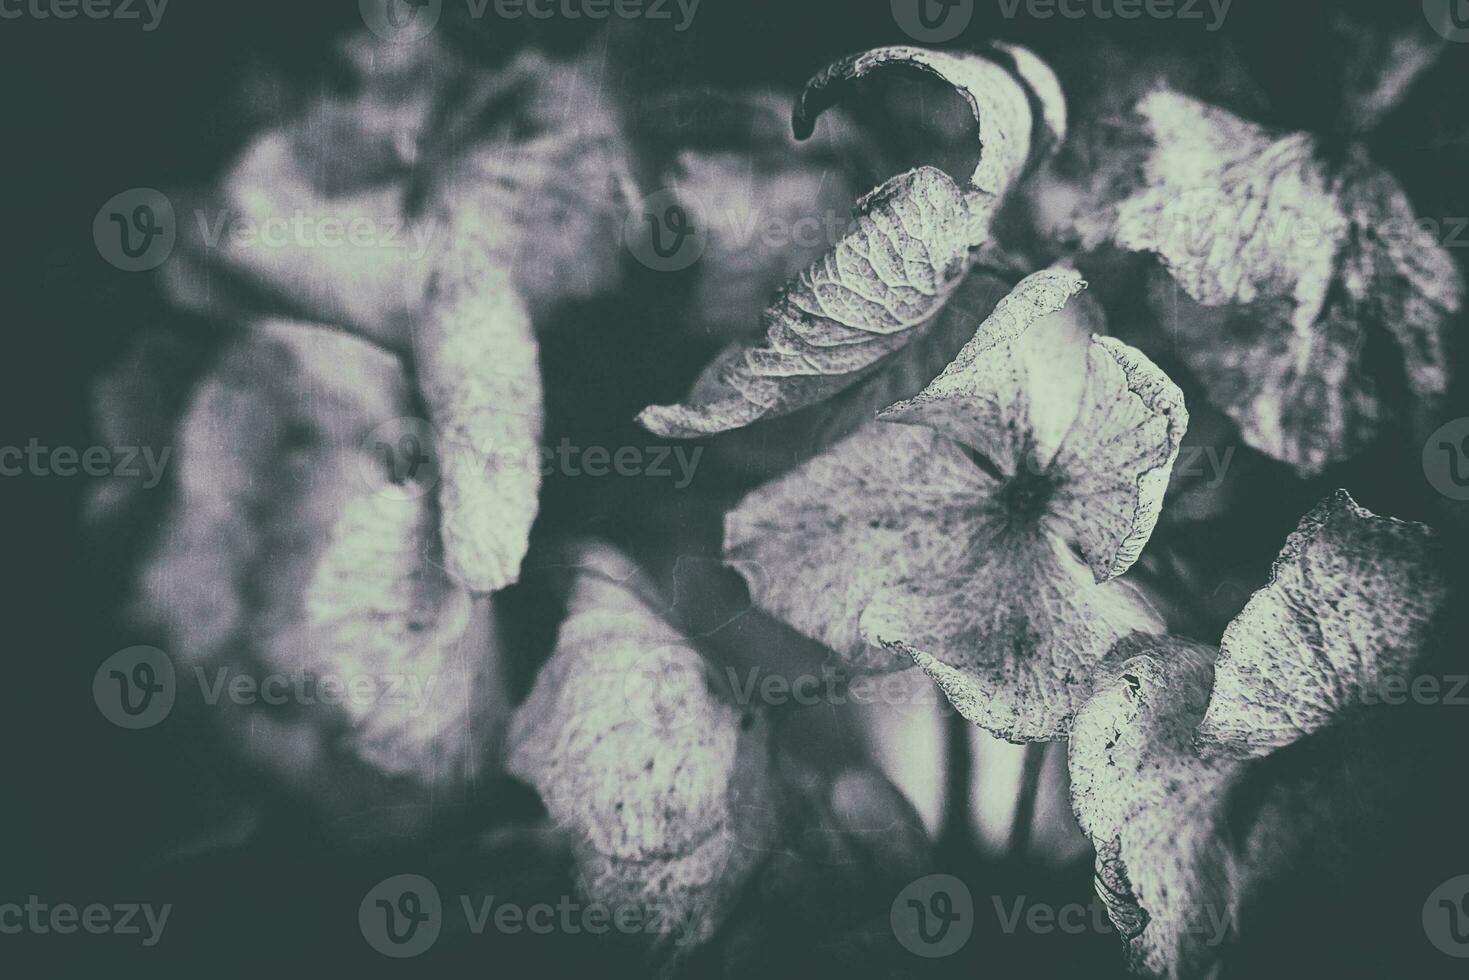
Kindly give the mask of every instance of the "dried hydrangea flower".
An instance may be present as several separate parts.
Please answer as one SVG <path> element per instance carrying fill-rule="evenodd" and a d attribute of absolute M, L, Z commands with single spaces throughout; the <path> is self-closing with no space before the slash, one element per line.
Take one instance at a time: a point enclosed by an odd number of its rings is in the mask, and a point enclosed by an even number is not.
<path fill-rule="evenodd" d="M 1064 124 L 1064 108 L 1047 108 L 1039 126 L 1033 121 L 1027 78 L 1050 77 L 1041 61 L 1008 52 L 1011 61 L 1025 65 L 1013 73 L 990 59 L 900 47 L 879 49 L 838 61 L 809 82 L 794 111 L 796 136 L 809 137 L 821 112 L 836 101 L 848 86 L 884 65 L 921 69 L 949 83 L 966 99 L 978 125 L 981 150 L 976 168 L 961 185 L 941 169 L 925 165 L 895 176 L 857 202 L 852 231 L 790 284 L 765 312 L 763 343 L 728 347 L 701 375 L 684 404 L 646 408 L 639 420 L 654 433 L 670 438 L 689 438 L 729 431 L 819 402 L 861 380 L 892 354 L 920 335 L 966 275 L 989 236 L 989 223 L 1000 199 L 1021 174 L 1036 145 L 1050 146 L 1061 136 L 1048 128 Z M 1050 78 L 1036 96 L 1054 98 L 1060 88 Z"/>
<path fill-rule="evenodd" d="M 373 695 L 328 701 L 323 695 L 284 711 L 265 699 L 237 705 L 228 695 L 215 702 L 215 715 L 239 752 L 330 809 L 361 807 L 403 830 L 462 793 L 489 768 L 506 710 L 489 612 L 443 574 L 435 505 L 426 485 L 399 482 L 369 434 L 409 410 L 411 390 L 398 358 L 343 332 L 301 323 L 265 322 L 227 348 L 190 397 L 176 432 L 176 493 L 140 575 L 138 611 L 163 628 L 168 650 L 180 663 L 180 676 L 198 676 L 211 685 L 238 675 L 373 685 Z"/>
<path fill-rule="evenodd" d="M 1115 640 L 1158 620 L 1116 577 L 1133 563 L 1152 530 L 1187 421 L 1181 393 L 1139 352 L 1110 338 L 1088 337 L 1062 311 L 1084 285 L 1073 271 L 1050 270 L 1028 277 L 999 306 L 949 368 L 918 397 L 891 407 L 878 417 L 907 425 L 873 424 L 745 499 L 726 521 L 725 555 L 746 577 L 755 601 L 860 668 L 892 670 L 914 661 L 933 677 L 965 718 L 1015 742 L 1062 735 L 1086 695 L 1091 671 Z"/>
<path fill-rule="evenodd" d="M 1136 109 L 1148 139 L 1141 160 L 1141 178 L 1118 200 L 1098 203 L 1114 220 L 1110 236 L 1124 249 L 1156 253 L 1186 297 L 1165 297 L 1159 302 L 1180 337 L 1177 352 L 1201 380 L 1211 400 L 1230 415 L 1250 445 L 1310 476 L 1357 453 L 1378 431 L 1386 410 L 1363 364 L 1363 345 L 1380 334 L 1399 352 L 1414 423 L 1423 421 L 1447 391 L 1446 333 L 1463 305 L 1464 284 L 1459 269 L 1439 241 L 1425 240 L 1410 200 L 1394 178 L 1353 144 L 1340 162 L 1328 162 L 1316 138 L 1306 133 L 1279 134 L 1186 96 L 1160 89 L 1143 98 Z"/>
<path fill-rule="evenodd" d="M 590 901 L 660 916 L 659 942 L 688 949 L 710 939 L 776 834 L 769 725 L 758 714 L 737 708 L 701 655 L 648 604 L 654 600 L 627 559 L 604 548 L 589 548 L 574 558 L 568 608 L 553 653 L 512 722 L 506 769 L 537 788 L 554 822 L 570 833 L 584 891 Z"/>
<path fill-rule="evenodd" d="M 1262 757 L 1369 714 L 1374 688 L 1388 676 L 1408 672 L 1421 655 L 1447 591 L 1429 529 L 1371 515 L 1341 491 L 1309 513 L 1284 547 L 1269 582 L 1227 628 L 1221 652 L 1172 637 L 1131 636 L 1114 649 L 1096 693 L 1077 716 L 1070 745 L 1073 806 L 1097 850 L 1097 887 L 1128 947 L 1132 966 L 1153 975 L 1179 978 L 1207 975 L 1239 921 L 1242 905 L 1292 848 L 1319 831 L 1342 804 L 1329 798 L 1305 801 L 1267 772 L 1266 800 L 1242 840 L 1230 833 L 1230 795 L 1266 761 Z M 1291 770 L 1295 784 L 1316 773 Z"/>
<path fill-rule="evenodd" d="M 214 279 L 249 286 L 283 308 L 358 332 L 395 351 L 413 352 L 418 384 L 438 437 L 445 558 L 451 575 L 475 592 L 492 592 L 516 581 L 537 509 L 543 396 L 532 320 L 561 304 L 608 293 L 620 282 L 619 233 L 630 195 L 630 156 L 591 51 L 583 62 L 553 63 L 537 53 L 523 54 L 497 73 L 477 73 L 452 57 L 437 61 L 432 44 L 411 58 L 392 45 L 384 66 L 358 51 L 363 87 L 349 100 L 326 94 L 310 104 L 302 116 L 259 136 L 222 182 L 220 194 L 227 205 L 184 253 L 173 283 L 179 300 L 219 312 Z M 488 131 L 463 134 L 467 147 L 452 146 L 446 159 L 419 157 L 444 136 L 433 129 L 460 108 L 448 93 L 466 87 L 488 101 Z M 342 228 L 343 240 L 236 238 L 233 222 L 254 221 L 264 232 L 283 219 L 306 218 L 308 236 Z M 324 119 L 352 134 L 364 160 L 342 159 L 329 169 L 314 160 Z M 381 160 L 383 144 L 402 147 L 402 159 Z"/>

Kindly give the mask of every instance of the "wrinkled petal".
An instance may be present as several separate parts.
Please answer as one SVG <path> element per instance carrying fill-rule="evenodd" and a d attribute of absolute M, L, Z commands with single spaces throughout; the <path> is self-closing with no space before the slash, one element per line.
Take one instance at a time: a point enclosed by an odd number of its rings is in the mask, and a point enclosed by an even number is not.
<path fill-rule="evenodd" d="M 1205 977 L 1237 919 L 1230 859 L 1223 832 L 1222 805 L 1229 786 L 1240 777 L 1238 763 L 1200 760 L 1191 737 L 1209 699 L 1214 651 L 1177 638 L 1138 636 L 1121 641 L 1111 655 L 1093 696 L 1076 716 L 1069 747 L 1072 801 L 1079 822 L 1096 847 L 1096 889 L 1125 942 L 1131 967 L 1148 975 L 1172 978 Z"/>
<path fill-rule="evenodd" d="M 1069 525 L 1074 540 L 1100 583 L 1124 573 L 1137 558 L 1154 529 L 1188 423 L 1183 396 L 1168 376 L 1137 350 L 1112 338 L 1094 338 L 1089 354 L 1086 390 L 1073 426 L 1052 465 L 1059 478 L 1054 512 Z"/>
<path fill-rule="evenodd" d="M 177 437 L 177 495 L 141 574 L 137 610 L 164 629 L 170 653 L 210 682 L 236 673 L 374 680 L 375 698 L 350 697 L 288 717 L 266 705 L 219 704 L 217 714 L 239 749 L 294 785 L 335 805 L 339 794 L 366 792 L 366 806 L 397 801 L 405 787 L 420 787 L 407 800 L 421 806 L 430 790 L 447 800 L 481 774 L 497 739 L 498 669 L 483 608 L 473 615 L 470 600 L 438 568 L 437 513 L 426 487 L 397 483 L 368 438 L 375 428 L 407 412 L 410 395 L 398 359 L 344 333 L 299 323 L 265 323 L 230 349 L 198 386 L 185 409 Z M 254 752 L 270 731 L 294 725 L 299 753 Z"/>
<path fill-rule="evenodd" d="M 746 579 L 754 602 L 859 667 L 890 670 L 910 667 L 909 660 L 869 647 L 859 634 L 858 621 L 867 603 L 883 584 L 907 576 L 934 574 L 953 566 L 968 544 L 972 512 L 993 489 L 992 481 L 953 443 L 930 430 L 869 425 L 829 450 L 747 496 L 725 519 L 725 557 Z"/>
<path fill-rule="evenodd" d="M 613 576 L 626 560 L 593 549 L 582 554 L 554 652 L 512 722 L 507 769 L 536 787 L 553 819 L 576 837 L 579 869 L 590 899 L 617 908 L 659 909 L 682 930 L 671 939 L 681 945 L 698 944 L 713 934 L 773 832 L 762 804 L 769 799 L 769 728 L 757 717 L 742 712 L 720 692 L 717 677 L 696 650 L 653 611 L 630 583 Z"/>
<path fill-rule="evenodd" d="M 1030 275 L 1000 304 L 953 363 L 918 396 L 881 412 L 881 420 L 929 426 L 979 451 L 1005 475 L 1041 477 L 1055 487 L 1049 510 L 1069 525 L 1072 537 L 1100 582 L 1123 573 L 1134 562 L 1154 528 L 1188 420 L 1181 393 L 1170 379 L 1140 352 L 1111 338 L 1091 338 L 1084 362 L 1068 373 L 1068 357 L 1087 336 L 1084 326 L 1062 312 L 1085 284 L 1072 270 L 1054 269 Z M 1070 374 L 1085 379 L 1079 392 L 1056 380 Z"/>
<path fill-rule="evenodd" d="M 962 186 L 941 170 L 926 165 L 894 177 L 858 202 L 853 230 L 825 256 L 793 281 L 765 314 L 766 341 L 756 346 L 730 348 L 702 374 L 686 404 L 646 408 L 639 419 L 649 430 L 666 437 L 691 438 L 735 429 L 818 402 L 853 384 L 922 331 L 961 282 L 973 261 L 973 252 L 987 240 L 989 220 L 999 198 L 1019 174 L 1031 152 L 1031 110 L 1024 86 L 1010 73 L 989 60 L 890 47 L 840 61 L 814 78 L 797 104 L 794 118 L 797 137 L 810 136 L 817 116 L 837 99 L 847 83 L 882 65 L 917 67 L 951 82 L 969 102 L 980 128 L 981 151 L 977 170 Z"/>
<path fill-rule="evenodd" d="M 1151 138 L 1141 186 L 1116 205 L 1115 240 L 1122 248 L 1157 253 L 1175 282 L 1196 302 L 1222 311 L 1212 316 L 1164 306 L 1189 340 L 1179 353 L 1200 378 L 1215 402 L 1235 419 L 1250 444 L 1310 476 L 1361 451 L 1389 412 L 1404 414 L 1422 427 L 1447 390 L 1446 334 L 1463 305 L 1463 276 L 1443 244 L 1420 233 L 1411 202 L 1393 177 L 1370 161 L 1361 146 L 1351 146 L 1340 164 L 1328 165 L 1316 140 L 1304 133 L 1277 135 L 1218 108 L 1163 90 L 1141 100 L 1137 110 Z M 1365 360 L 1364 347 L 1383 330 L 1401 355 L 1401 378 Z M 1378 387 L 1406 390 L 1408 405 L 1382 405 Z"/>
<path fill-rule="evenodd" d="M 818 402 L 853 384 L 906 342 L 936 314 L 967 273 L 970 249 L 984 241 L 991 204 L 976 199 L 969 204 L 947 176 L 931 168 L 923 168 L 894 178 L 859 202 L 854 214 L 854 228 L 830 253 L 800 274 L 765 313 L 767 340 L 759 347 L 733 346 L 700 376 L 686 405 L 649 407 L 638 420 L 657 435 L 687 438 L 735 429 Z"/>
<path fill-rule="evenodd" d="M 1033 274 L 1022 281 L 997 306 L 957 357 L 924 391 L 912 399 L 886 408 L 878 417 L 884 421 L 927 426 L 984 454 L 1002 472 L 1010 476 L 1037 461 L 1044 466 L 1075 409 L 1076 400 L 1032 389 L 1046 378 L 1064 374 L 1055 364 L 1077 338 L 1074 320 L 1057 316 L 1086 285 L 1072 270 L 1052 269 Z M 1049 326 L 1030 333 L 1032 326 L 1044 322 Z"/>
<path fill-rule="evenodd" d="M 1218 108 L 1163 90 L 1144 97 L 1137 109 L 1151 132 L 1155 149 L 1146 166 L 1145 187 L 1118 205 L 1117 243 L 1126 249 L 1157 252 L 1175 279 L 1198 301 L 1209 306 L 1252 302 L 1260 297 L 1293 296 L 1299 316 L 1296 327 L 1307 329 L 1325 299 L 1338 243 L 1347 227 L 1324 167 L 1315 159 L 1316 146 L 1305 133 L 1276 138 L 1267 131 Z"/>
<path fill-rule="evenodd" d="M 1436 558 L 1437 545 L 1429 528 L 1377 516 L 1356 505 L 1342 490 L 1307 515 L 1285 544 L 1267 586 L 1255 594 L 1223 634 L 1213 700 L 1199 730 L 1199 742 L 1213 751 L 1234 756 L 1261 756 L 1296 741 L 1368 702 L 1386 679 L 1407 676 L 1429 638 L 1433 622 L 1448 592 Z"/>
<path fill-rule="evenodd" d="M 539 445 L 544 421 L 538 351 L 529 314 L 497 255 L 496 230 L 471 226 L 458 228 L 435 267 L 425 314 L 414 334 L 418 386 L 437 433 L 444 551 L 448 569 L 455 579 L 477 592 L 493 592 L 517 581 L 537 511 L 541 476 Z"/>
<path fill-rule="evenodd" d="M 1018 742 L 1050 739 L 1066 734 L 1072 717 L 1089 693 L 1091 673 L 1115 641 L 1133 631 L 1161 629 L 1160 621 L 1133 592 L 1119 584 L 1096 585 L 1081 564 L 1057 539 L 1033 529 L 1014 529 L 1001 512 L 973 534 L 961 565 L 929 578 L 913 578 L 880 590 L 862 614 L 861 632 L 871 642 L 908 655 L 936 681 L 961 715 L 1002 738 Z"/>
<path fill-rule="evenodd" d="M 1157 283 L 1153 288 L 1154 300 L 1167 327 L 1177 339 L 1178 355 L 1197 377 L 1210 402 L 1230 417 L 1246 444 L 1274 459 L 1290 462 L 1303 476 L 1318 473 L 1334 462 L 1352 458 L 1369 444 L 1382 418 L 1374 383 L 1362 372 L 1361 349 L 1365 339 L 1354 320 L 1340 315 L 1335 302 L 1311 332 L 1302 334 L 1284 328 L 1288 304 L 1279 300 L 1250 306 L 1210 308 L 1199 305 L 1172 283 Z"/>

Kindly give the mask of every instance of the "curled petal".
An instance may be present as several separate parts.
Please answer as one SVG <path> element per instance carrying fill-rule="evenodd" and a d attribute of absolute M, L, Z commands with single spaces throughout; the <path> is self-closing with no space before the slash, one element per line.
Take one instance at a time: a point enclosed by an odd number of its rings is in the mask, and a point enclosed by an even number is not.
<path fill-rule="evenodd" d="M 1152 534 L 1189 420 L 1183 397 L 1174 383 L 1141 352 L 1112 338 L 1094 338 L 1089 354 L 1086 388 L 1076 420 L 1053 464 L 1059 486 L 1055 502 L 1056 514 L 1070 526 L 1074 539 L 1099 582 L 1119 576 L 1131 566 Z"/>
<path fill-rule="evenodd" d="M 414 336 L 418 385 L 438 435 L 444 551 L 448 569 L 456 580 L 477 592 L 493 592 L 517 581 L 537 510 L 540 481 L 539 445 L 543 422 L 542 394 L 537 347 L 529 314 L 484 232 L 464 228 L 452 241 L 435 269 L 424 316 Z"/>
<path fill-rule="evenodd" d="M 1357 506 L 1345 491 L 1339 491 L 1308 514 L 1288 540 L 1264 589 L 1257 591 L 1223 635 L 1213 699 L 1197 734 L 1201 745 L 1216 753 L 1241 757 L 1262 756 L 1320 730 L 1369 702 L 1385 680 L 1407 675 L 1424 649 L 1448 588 L 1438 564 L 1436 543 L 1429 528 L 1381 517 Z"/>
<path fill-rule="evenodd" d="M 896 176 L 858 201 L 853 231 L 789 285 L 764 316 L 765 340 L 757 346 L 732 346 L 701 375 L 685 404 L 647 408 L 638 418 L 645 427 L 665 437 L 692 438 L 736 429 L 819 402 L 859 381 L 889 355 L 922 334 L 964 277 L 989 235 L 989 222 L 1000 198 L 1019 175 L 1031 154 L 1033 125 L 1030 98 L 1018 77 L 992 61 L 905 48 L 884 48 L 838 62 L 813 79 L 797 103 L 793 118 L 797 137 L 810 136 L 819 113 L 834 102 L 845 85 L 882 65 L 917 67 L 948 81 L 967 99 L 979 125 L 980 154 L 977 169 L 962 185 L 942 170 L 926 165 Z"/>
<path fill-rule="evenodd" d="M 793 110 L 793 127 L 798 138 L 807 138 L 814 130 L 815 122 L 824 110 L 840 101 L 848 86 L 881 67 L 907 67 L 931 73 L 951 85 L 968 103 L 979 128 L 980 158 L 968 186 L 996 195 L 1002 194 L 1026 164 L 1031 148 L 1033 121 L 1026 92 L 1004 68 L 987 58 L 899 46 L 876 49 L 847 57 L 831 65 L 810 80 Z M 1027 69 L 1036 71 L 1033 61 L 1026 61 Z"/>
<path fill-rule="evenodd" d="M 1032 326 L 1061 312 L 1086 284 L 1075 271 L 1065 269 L 1048 269 L 1025 278 L 996 307 L 949 366 L 918 396 L 886 408 L 878 417 L 883 421 L 927 426 L 984 454 L 1001 472 L 1012 475 L 1033 462 L 1038 453 L 1037 416 L 1044 413 L 1033 410 L 1032 385 L 1044 374 L 1057 374 L 1055 360 L 1075 337 L 1066 328 L 1075 323 L 1057 316 L 1048 322 L 1053 329 L 1037 331 L 1036 336 L 1027 337 Z M 1066 413 L 1065 398 L 1043 397 L 1036 408 Z M 1070 419 L 1069 414 L 1051 427 L 1056 431 Z M 1015 343 L 1026 336 L 1025 344 Z"/>

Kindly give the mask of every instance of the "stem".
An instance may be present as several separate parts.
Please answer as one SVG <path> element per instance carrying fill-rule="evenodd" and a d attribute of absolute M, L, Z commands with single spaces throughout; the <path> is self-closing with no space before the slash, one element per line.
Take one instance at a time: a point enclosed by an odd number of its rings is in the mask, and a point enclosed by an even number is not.
<path fill-rule="evenodd" d="M 974 770 L 974 764 L 969 741 L 971 725 L 957 710 L 951 710 L 945 717 L 945 740 L 947 744 L 945 775 L 944 813 L 936 849 L 940 855 L 973 857 L 977 848 L 970 822 L 969 806 Z"/>
<path fill-rule="evenodd" d="M 1038 742 L 1026 744 L 1023 762 L 1022 775 L 1007 856 L 1012 860 L 1023 860 L 1030 848 L 1038 791 L 1048 743 Z"/>

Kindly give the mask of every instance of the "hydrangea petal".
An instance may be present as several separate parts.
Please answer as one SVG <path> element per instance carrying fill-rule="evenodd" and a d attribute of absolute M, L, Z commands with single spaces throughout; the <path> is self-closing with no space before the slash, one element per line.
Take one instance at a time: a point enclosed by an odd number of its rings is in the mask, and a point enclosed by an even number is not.
<path fill-rule="evenodd" d="M 1408 674 L 1431 633 L 1434 618 L 1447 595 L 1447 584 L 1437 564 L 1435 540 L 1429 528 L 1377 516 L 1357 505 L 1341 490 L 1307 515 L 1285 544 L 1267 586 L 1255 594 L 1225 632 L 1216 669 L 1214 697 L 1199 729 L 1199 741 L 1213 751 L 1243 757 L 1264 755 L 1319 730 L 1351 710 L 1369 702 L 1381 682 Z"/>
<path fill-rule="evenodd" d="M 1162 508 L 1164 495 L 1189 422 L 1183 396 L 1174 383 L 1141 352 L 1112 338 L 1094 338 L 1089 353 L 1086 389 L 1075 422 L 1052 466 L 1059 478 L 1054 512 L 1069 525 L 1074 540 L 1099 582 L 1116 577 L 1131 567 L 1150 537 Z"/>
<path fill-rule="evenodd" d="M 911 667 L 909 660 L 871 647 L 863 641 L 857 625 L 863 609 L 883 583 L 911 575 L 935 574 L 954 565 L 967 545 L 973 512 L 993 489 L 993 481 L 969 460 L 957 445 L 930 430 L 870 424 L 827 451 L 748 495 L 726 518 L 724 555 L 747 581 L 754 602 L 859 667 L 890 670 Z"/>
<path fill-rule="evenodd" d="M 962 186 L 940 169 L 925 165 L 892 178 L 858 202 L 853 230 L 821 259 L 797 277 L 765 313 L 765 340 L 760 345 L 731 347 L 706 369 L 683 404 L 647 408 L 638 419 L 651 431 L 666 437 L 689 438 L 729 431 L 819 402 L 860 380 L 889 355 L 920 335 L 964 278 L 976 250 L 986 242 L 992 210 L 1031 155 L 1032 122 L 1027 90 L 1013 75 L 992 61 L 905 48 L 883 48 L 837 62 L 811 80 L 794 113 L 797 137 L 809 136 L 819 113 L 835 101 L 848 83 L 883 65 L 918 67 L 950 82 L 968 100 L 980 129 L 981 152 L 975 173 Z"/>
<path fill-rule="evenodd" d="M 1239 763 L 1201 760 L 1193 746 L 1192 734 L 1209 701 L 1214 651 L 1176 638 L 1139 635 L 1122 640 L 1110 655 L 1091 699 L 1077 714 L 1069 747 L 1072 800 L 1078 820 L 1096 847 L 1096 887 L 1127 947 L 1130 967 L 1155 977 L 1183 978 L 1207 975 L 1226 931 L 1236 921 L 1230 860 L 1219 811 L 1229 786 L 1239 777 Z"/>
<path fill-rule="evenodd" d="M 1139 630 L 1159 630 L 1162 624 L 1138 596 L 1121 584 L 1097 585 L 1060 540 L 1035 528 L 1013 529 L 1006 513 L 994 513 L 971 539 L 962 564 L 931 578 L 911 578 L 880 590 L 861 616 L 862 634 L 872 642 L 908 655 L 935 680 L 961 715 L 998 736 L 1016 742 L 1045 740 L 1064 735 L 1090 690 L 1091 673 L 1117 639 Z"/>
<path fill-rule="evenodd" d="M 696 945 L 712 935 L 775 831 L 766 803 L 770 797 L 769 726 L 757 716 L 740 710 L 722 692 L 717 677 L 698 652 L 649 607 L 634 585 L 607 572 L 628 562 L 601 549 L 588 549 L 576 560 L 568 607 L 553 654 L 512 723 L 507 769 L 536 787 L 554 820 L 573 835 L 583 885 L 590 899 L 617 908 L 660 909 L 681 930 L 669 938 L 681 945 Z"/>
<path fill-rule="evenodd" d="M 950 365 L 917 397 L 891 406 L 878 415 L 883 421 L 927 426 L 984 454 L 1001 472 L 1012 475 L 1028 465 L 1049 461 L 1049 451 L 1037 443 L 1048 441 L 1053 452 L 1060 433 L 1070 422 L 1076 403 L 1051 392 L 1037 399 L 1033 387 L 1042 376 L 1059 374 L 1055 365 L 1074 336 L 1064 336 L 1074 321 L 1057 316 L 1086 285 L 1076 272 L 1064 269 L 1050 269 L 1027 276 L 1002 300 Z M 1050 329 L 1030 330 L 1044 321 Z"/>

